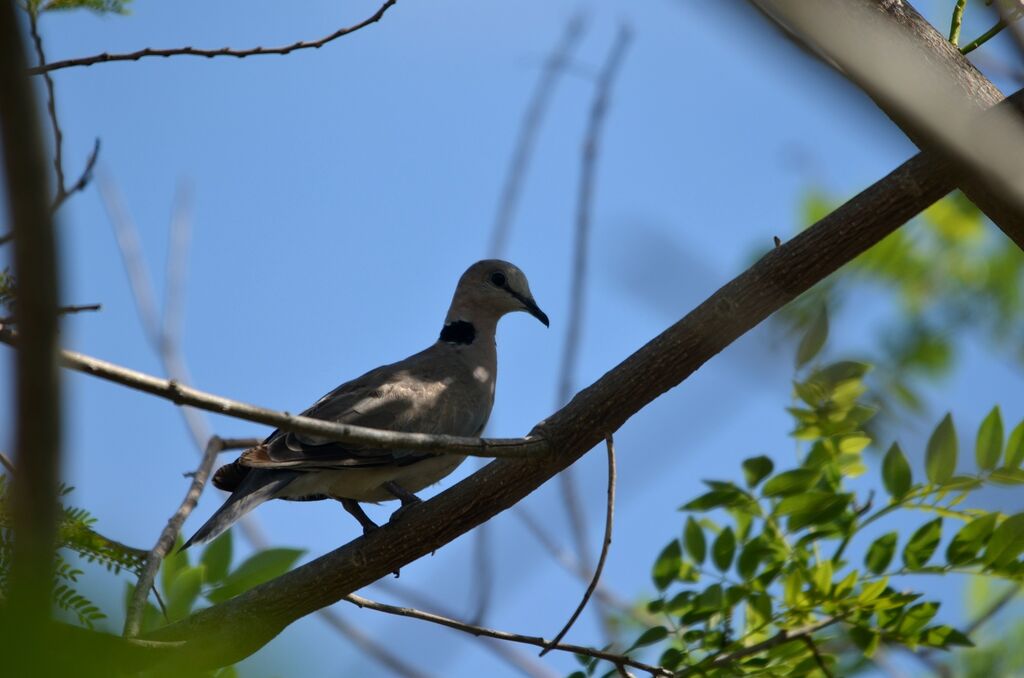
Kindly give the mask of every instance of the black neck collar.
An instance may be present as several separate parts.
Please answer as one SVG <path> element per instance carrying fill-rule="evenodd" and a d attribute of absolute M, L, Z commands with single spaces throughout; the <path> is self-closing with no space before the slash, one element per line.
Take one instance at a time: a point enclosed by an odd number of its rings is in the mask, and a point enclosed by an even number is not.
<path fill-rule="evenodd" d="M 439 340 L 455 344 L 472 344 L 476 336 L 476 331 L 474 325 L 468 321 L 457 320 L 449 323 L 445 324 L 441 331 Z"/>

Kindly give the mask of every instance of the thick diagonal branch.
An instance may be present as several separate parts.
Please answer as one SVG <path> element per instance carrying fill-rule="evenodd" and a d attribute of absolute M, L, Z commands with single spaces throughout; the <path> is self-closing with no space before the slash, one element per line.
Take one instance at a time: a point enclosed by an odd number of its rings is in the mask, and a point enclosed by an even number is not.
<path fill-rule="evenodd" d="M 290 623 L 345 596 L 448 543 L 516 503 L 571 464 L 658 396 L 675 386 L 729 344 L 804 291 L 870 247 L 945 194 L 955 185 L 951 167 L 935 155 L 923 152 L 795 238 L 773 250 L 682 319 L 574 397 L 568 405 L 537 426 L 533 433 L 549 442 L 549 453 L 528 458 L 498 460 L 427 502 L 410 508 L 395 522 L 220 605 L 202 611 L 154 634 L 160 639 L 188 641 L 180 653 L 180 661 L 209 666 L 234 662 L 254 652 Z"/>

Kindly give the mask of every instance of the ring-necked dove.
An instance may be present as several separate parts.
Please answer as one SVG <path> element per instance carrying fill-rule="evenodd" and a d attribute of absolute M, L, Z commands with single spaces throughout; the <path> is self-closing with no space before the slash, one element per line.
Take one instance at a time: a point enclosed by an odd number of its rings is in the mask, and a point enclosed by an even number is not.
<path fill-rule="evenodd" d="M 547 326 L 549 322 L 532 297 L 526 277 L 516 266 L 501 260 L 483 260 L 472 265 L 460 278 L 438 340 L 430 347 L 399 362 L 377 368 L 334 389 L 301 414 L 307 417 L 395 431 L 480 436 L 492 410 L 497 366 L 495 331 L 499 319 L 509 312 L 526 311 Z M 464 456 L 365 448 L 306 435 L 277 430 L 258 446 L 245 451 L 237 460 L 218 469 L 213 479 L 214 486 L 233 493 L 184 546 L 214 539 L 247 512 L 269 499 L 304 500 L 338 499 L 367 532 L 377 527 L 357 503 L 400 499 L 403 507 L 419 501 L 414 493 L 443 479 L 464 460 Z"/>

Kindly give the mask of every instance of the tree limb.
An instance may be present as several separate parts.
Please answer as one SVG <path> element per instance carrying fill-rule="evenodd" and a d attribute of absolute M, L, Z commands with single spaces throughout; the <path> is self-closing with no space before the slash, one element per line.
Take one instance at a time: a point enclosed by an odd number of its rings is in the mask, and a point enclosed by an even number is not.
<path fill-rule="evenodd" d="M 0 613 L 0 635 L 5 645 L 5 669 L 15 675 L 46 674 L 54 658 L 46 655 L 42 641 L 50 616 L 58 510 L 57 496 L 62 426 L 58 356 L 58 302 L 59 278 L 56 237 L 48 203 L 47 174 L 41 131 L 31 84 L 25 76 L 24 46 L 14 1 L 4 0 L 0 2 L 0 128 L 8 219 L 14 235 L 13 266 L 20 287 L 15 312 L 25 342 L 15 361 L 15 463 L 20 471 L 12 481 L 14 541 L 7 601 Z M 6 643 L 12 643 L 13 652 L 6 652 Z"/>
<path fill-rule="evenodd" d="M 234 662 L 256 651 L 290 623 L 353 592 L 448 543 L 511 506 L 572 463 L 655 398 L 676 385 L 729 344 L 804 291 L 871 246 L 951 190 L 955 183 L 952 167 L 939 156 L 926 152 L 918 155 L 791 240 L 767 253 L 754 265 L 577 396 L 569 404 L 538 425 L 532 433 L 548 442 L 548 453 L 521 459 L 501 459 L 424 503 L 408 508 L 402 518 L 231 600 L 199 612 L 154 634 L 157 639 L 188 641 L 179 654 L 182 661 L 209 667 Z"/>
<path fill-rule="evenodd" d="M 386 0 L 373 15 L 354 25 L 341 28 L 328 35 L 314 41 L 298 41 L 288 45 L 276 47 L 258 47 L 243 49 L 234 49 L 227 47 L 216 49 L 199 49 L 188 46 L 179 48 L 161 49 L 148 48 L 129 53 L 103 53 L 91 56 L 70 59 L 44 64 L 27 70 L 29 75 L 38 75 L 66 68 L 88 66 L 95 64 L 122 61 L 135 61 L 148 57 L 196 56 L 209 58 L 227 56 L 238 58 L 260 55 L 282 55 L 305 49 L 317 49 L 339 38 L 359 30 L 379 21 L 388 9 L 395 4 L 398 0 Z"/>
<path fill-rule="evenodd" d="M 549 649 L 556 649 L 606 660 L 618 665 L 631 666 L 645 671 L 655 676 L 664 676 L 669 678 L 674 674 L 670 670 L 634 660 L 624 655 L 598 650 L 584 646 L 556 643 L 540 637 L 517 634 L 464 623 L 454 619 L 412 608 L 389 605 L 352 594 L 345 597 L 346 601 L 361 607 L 399 616 L 407 617 L 438 624 L 479 636 L 527 644 Z"/>

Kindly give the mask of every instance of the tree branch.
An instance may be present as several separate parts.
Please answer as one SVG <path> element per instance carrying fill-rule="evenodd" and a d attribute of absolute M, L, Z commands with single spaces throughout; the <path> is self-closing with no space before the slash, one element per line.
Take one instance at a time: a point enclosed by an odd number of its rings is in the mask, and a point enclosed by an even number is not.
<path fill-rule="evenodd" d="M 489 458 L 516 458 L 545 455 L 549 448 L 548 442 L 538 436 L 508 439 L 484 439 L 456 436 L 413 433 L 403 433 L 335 423 L 263 408 L 215 395 L 180 384 L 174 380 L 167 380 L 75 352 L 65 350 L 60 353 L 62 364 L 66 367 L 169 400 L 178 405 L 185 405 L 244 420 L 270 425 L 285 430 L 310 434 L 341 442 L 345 442 L 377 448 L 394 448 L 456 454 Z M 19 334 L 6 327 L 0 327 L 0 342 L 21 348 Z"/>
<path fill-rule="evenodd" d="M 194 56 L 211 58 L 225 56 L 240 58 L 261 55 L 282 55 L 305 49 L 317 49 L 337 39 L 366 27 L 379 21 L 388 9 L 395 4 L 398 0 L 386 0 L 373 15 L 354 25 L 342 28 L 328 35 L 314 41 L 299 41 L 288 45 L 276 47 L 258 47 L 243 49 L 235 49 L 227 47 L 216 49 L 200 49 L 189 47 L 162 49 L 148 48 L 129 53 L 105 53 L 53 62 L 28 69 L 28 75 L 38 75 L 66 68 L 88 66 L 95 64 L 122 61 L 136 61 L 143 58 L 152 57 Z"/>
<path fill-rule="evenodd" d="M 15 313 L 26 344 L 16 359 L 14 385 L 15 462 L 20 471 L 12 481 L 14 540 L 7 591 L 9 597 L 0 615 L 0 635 L 16 649 L 5 660 L 5 669 L 16 675 L 48 673 L 54 658 L 46 656 L 42 641 L 50 615 L 58 515 L 57 495 L 62 427 L 58 357 L 58 302 L 59 278 L 56 237 L 49 207 L 47 171 L 39 119 L 30 82 L 25 76 L 24 46 L 15 1 L 1 0 L 0 5 L 0 128 L 8 219 L 14 233 L 13 268 L 20 287 Z"/>
<path fill-rule="evenodd" d="M 542 651 L 541 656 L 559 644 L 571 628 L 586 606 L 598 585 L 606 560 L 612 540 L 612 530 L 614 518 L 614 507 L 616 474 L 614 444 L 612 435 L 608 434 L 605 441 L 607 450 L 608 466 L 608 483 L 605 528 L 601 553 L 589 584 L 578 606 L 562 629 Z"/>
<path fill-rule="evenodd" d="M 629 666 L 643 670 L 653 675 L 669 677 L 673 676 L 673 671 L 634 660 L 627 656 L 577 645 L 565 644 L 555 644 L 540 637 L 517 634 L 464 623 L 457 620 L 412 608 L 395 606 L 373 601 L 358 595 L 352 594 L 345 596 L 345 600 L 362 608 L 366 608 L 395 615 L 426 621 L 469 633 L 474 635 L 527 644 L 549 649 L 556 649 L 606 660 L 618 665 Z"/>
<path fill-rule="evenodd" d="M 871 246 L 951 190 L 955 183 L 952 167 L 935 153 L 921 153 L 808 229 L 766 255 L 690 313 L 579 394 L 570 403 L 537 426 L 533 433 L 548 442 L 536 446 L 549 452 L 527 458 L 499 460 L 424 503 L 408 508 L 402 518 L 231 600 L 199 612 L 154 634 L 156 639 L 187 639 L 180 661 L 207 666 L 230 663 L 251 654 L 296 619 L 328 605 L 448 543 L 511 506 L 573 462 L 654 399 L 676 385 L 729 344 L 804 291 Z"/>
<path fill-rule="evenodd" d="M 148 594 L 154 583 L 156 575 L 164 558 L 170 551 L 185 521 L 197 504 L 199 498 L 203 491 L 213 465 L 219 453 L 229 448 L 226 440 L 214 435 L 209 439 L 199 466 L 192 476 L 192 482 L 182 502 L 169 519 L 153 548 L 149 551 L 128 605 L 124 627 L 124 636 L 131 638 L 139 635 L 143 611 Z M 238 446 L 249 446 L 251 439 L 231 440 Z"/>
<path fill-rule="evenodd" d="M 910 67 L 927 66 L 933 71 L 925 81 L 942 81 L 936 89 L 949 96 L 948 88 L 962 95 L 963 104 L 980 110 L 994 106 L 1003 100 L 1003 94 L 982 74 L 941 34 L 919 14 L 909 2 L 890 2 L 886 0 L 846 0 L 845 6 L 851 10 L 862 10 L 861 15 L 875 15 L 881 17 L 905 38 L 901 47 L 917 49 L 916 59 L 898 59 Z M 1024 214 L 1014 200 L 1007 198 L 984 172 L 957 164 L 958 185 L 972 202 L 977 206 L 1020 247 L 1024 250 Z M 844 77 L 854 80 L 876 104 L 921 149 L 932 149 L 951 158 L 974 148 L 955 149 L 949 145 L 950 138 L 937 139 L 933 129 L 926 119 L 911 113 L 895 99 L 844 67 L 840 72 Z M 788 24 L 777 0 L 750 0 L 764 13 L 798 41 L 805 40 Z M 838 68 L 837 60 L 818 46 L 800 43 L 822 58 L 830 66 Z M 988 118 L 974 128 L 983 130 L 991 127 L 995 118 Z M 946 108 L 932 104 L 936 116 L 948 114 Z M 887 39 L 894 44 L 902 42 L 890 35 Z M 933 77 L 940 70 L 944 77 L 940 79 Z M 962 142 L 969 144 L 969 135 Z M 1001 156 L 996 152 L 991 160 Z M 1015 104 L 1020 107 L 1020 97 Z"/>

